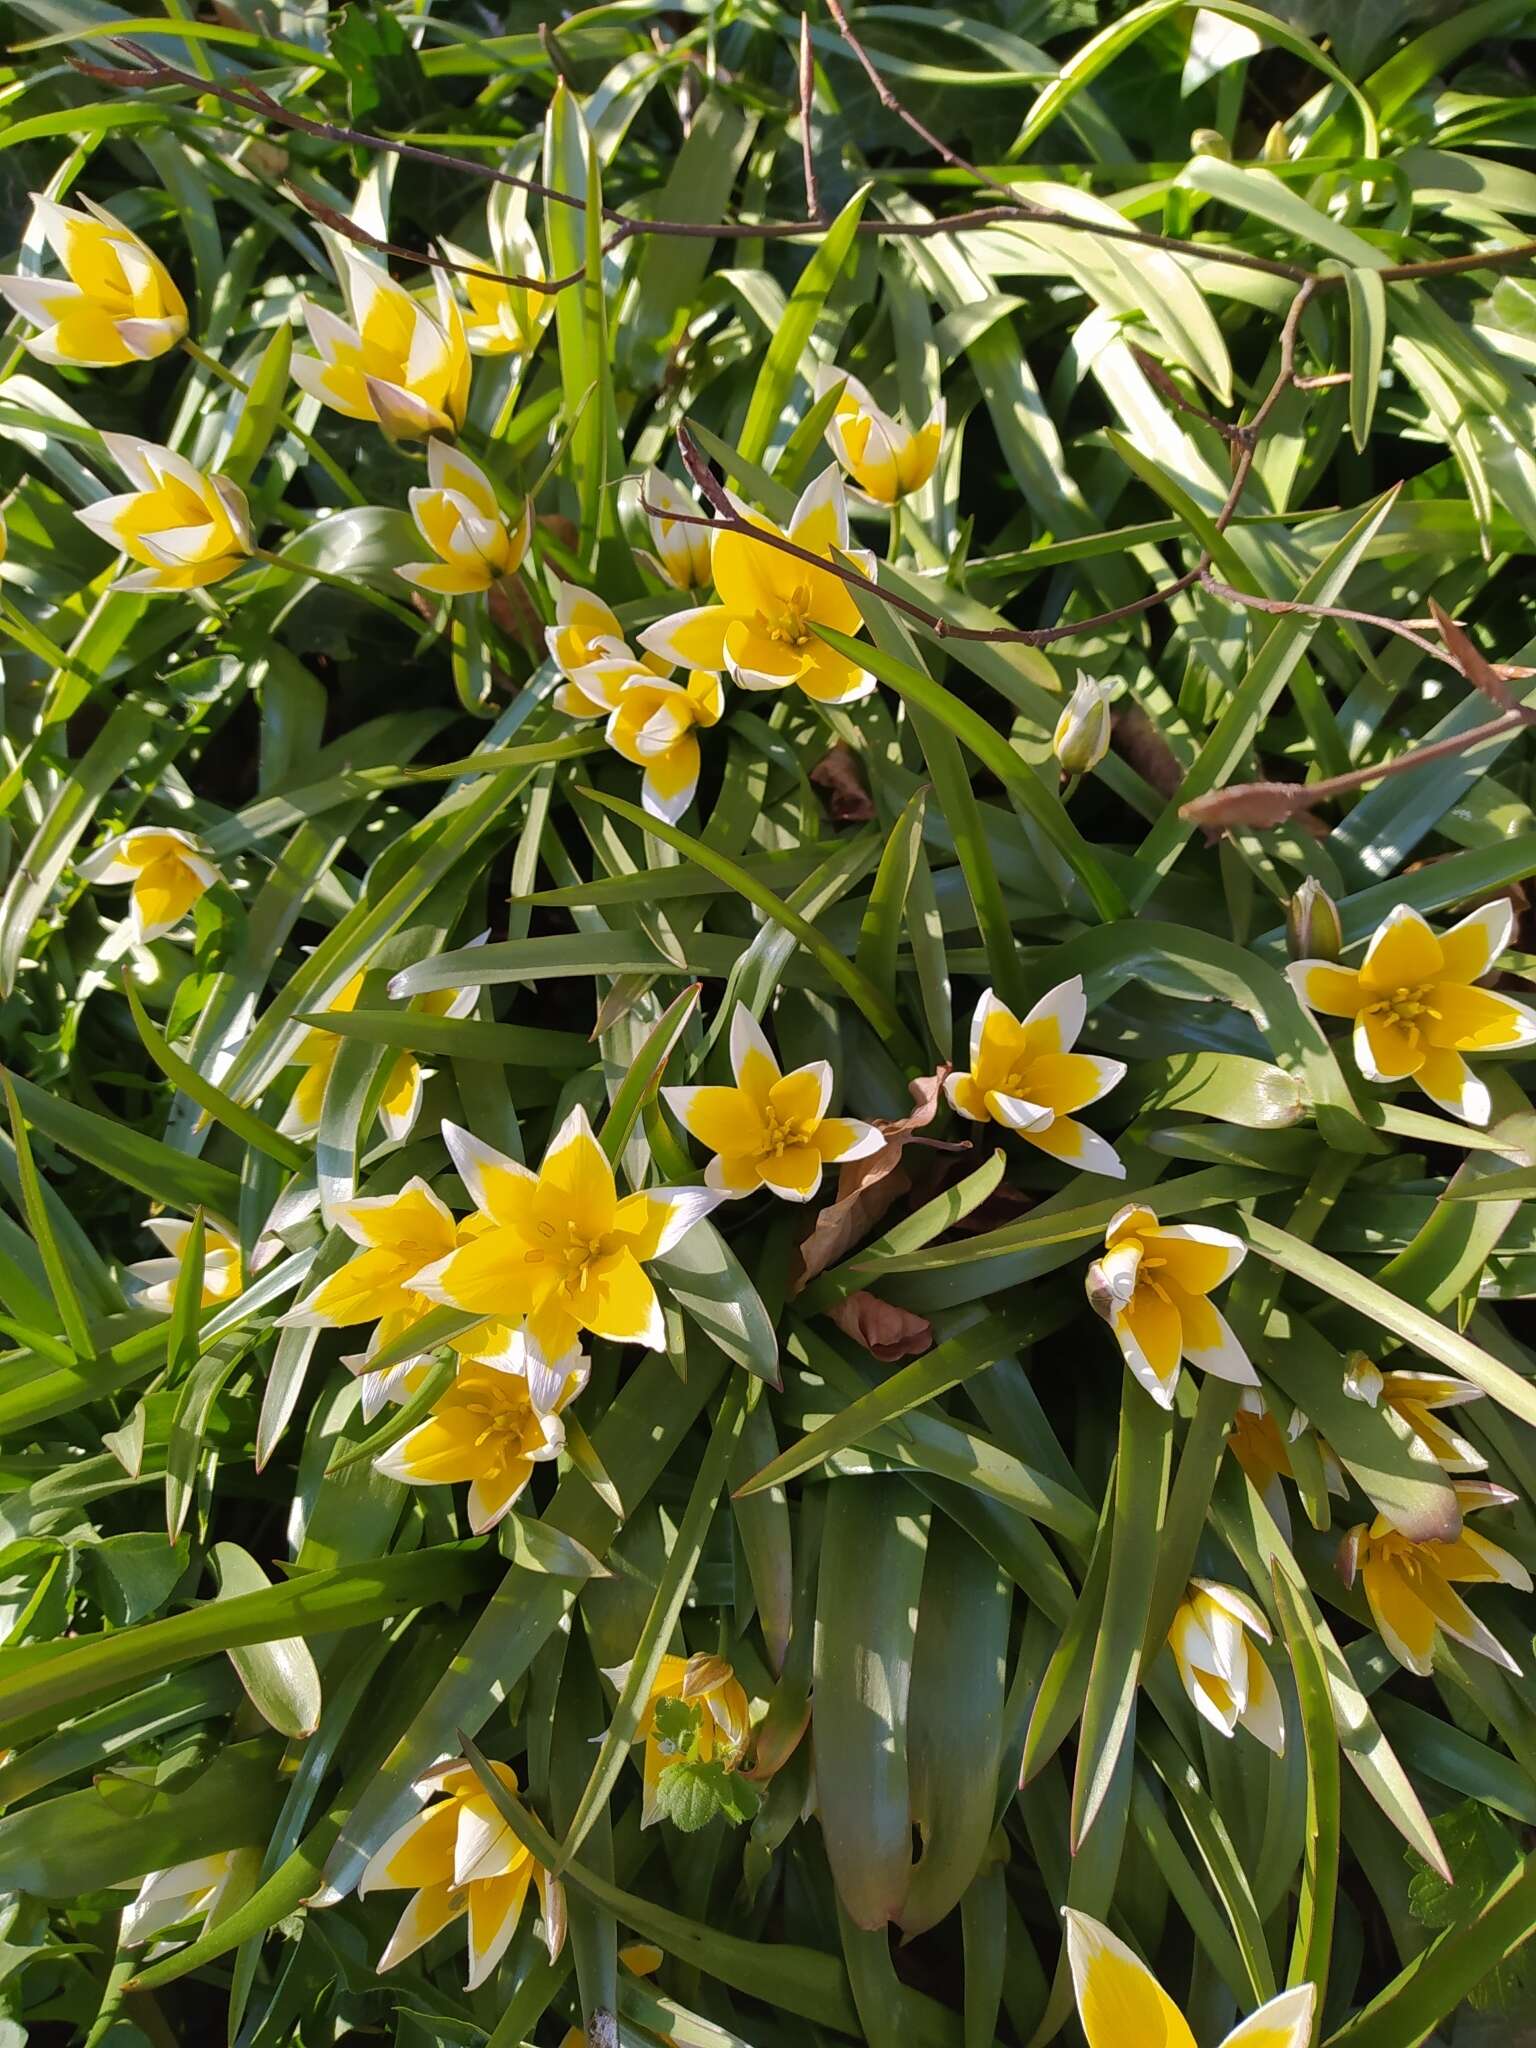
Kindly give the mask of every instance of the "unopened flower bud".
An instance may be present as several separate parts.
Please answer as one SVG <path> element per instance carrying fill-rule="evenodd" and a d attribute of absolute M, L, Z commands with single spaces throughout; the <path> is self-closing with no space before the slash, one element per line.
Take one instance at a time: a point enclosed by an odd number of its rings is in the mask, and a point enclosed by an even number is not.
<path fill-rule="evenodd" d="M 1108 750 L 1111 727 L 1109 706 L 1110 686 L 1080 671 L 1076 686 L 1057 723 L 1053 737 L 1053 751 L 1062 768 L 1069 774 L 1082 775 L 1096 766 Z"/>
<path fill-rule="evenodd" d="M 1203 155 L 1227 162 L 1232 161 L 1232 149 L 1227 137 L 1218 130 L 1202 127 L 1192 131 L 1190 139 L 1191 155 Z"/>
<path fill-rule="evenodd" d="M 1262 150 L 1263 161 L 1283 163 L 1290 161 L 1290 144 L 1284 123 L 1276 121 L 1266 135 Z"/>
<path fill-rule="evenodd" d="M 1340 957 L 1343 945 L 1342 927 L 1337 905 L 1313 877 L 1307 877 L 1291 898 L 1287 911 L 1287 944 L 1291 959 L 1335 961 Z"/>

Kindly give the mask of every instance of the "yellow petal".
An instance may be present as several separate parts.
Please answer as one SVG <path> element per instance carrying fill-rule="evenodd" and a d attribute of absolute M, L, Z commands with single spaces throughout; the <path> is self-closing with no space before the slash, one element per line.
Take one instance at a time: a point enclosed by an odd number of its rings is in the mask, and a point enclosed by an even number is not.
<path fill-rule="evenodd" d="M 1304 1984 L 1282 1993 L 1233 2030 L 1222 2044 L 1222 2048 L 1308 2048 L 1312 2038 L 1317 1993 L 1314 1985 Z"/>
<path fill-rule="evenodd" d="M 1399 987 L 1416 987 L 1439 979 L 1444 969 L 1441 945 L 1421 916 L 1406 906 L 1400 906 L 1389 914 L 1372 938 L 1360 970 L 1360 979 L 1372 992 L 1389 992 Z"/>
<path fill-rule="evenodd" d="M 620 1342 L 640 1342 L 659 1349 L 663 1340 L 660 1305 L 654 1287 L 631 1252 L 627 1250 L 597 1262 L 588 1270 L 590 1277 L 578 1295 L 574 1311 L 592 1334 Z"/>
<path fill-rule="evenodd" d="M 1234 1272 L 1246 1256 L 1246 1248 L 1239 1239 L 1209 1226 L 1187 1225 L 1158 1228 L 1148 1246 L 1149 1255 L 1161 1260 L 1168 1274 L 1183 1290 L 1196 1295 L 1207 1295 Z"/>
<path fill-rule="evenodd" d="M 554 1223 L 557 1229 L 567 1223 L 579 1237 L 591 1243 L 612 1229 L 617 1202 L 613 1170 L 592 1131 L 584 1110 L 576 1109 L 555 1134 L 540 1169 L 538 1205 L 543 1220 Z"/>
<path fill-rule="evenodd" d="M 1182 1328 L 1177 1311 L 1167 1299 L 1145 1285 L 1139 1286 L 1127 1307 L 1115 1319 L 1113 1327 L 1133 1368 L 1141 1361 L 1159 1388 L 1170 1391 L 1176 1379 L 1182 1354 Z"/>
<path fill-rule="evenodd" d="M 1412 1075 L 1423 1062 L 1426 1049 L 1421 1033 L 1409 1031 L 1393 1013 L 1368 1009 L 1358 1016 L 1353 1040 L 1357 1062 L 1368 1080 L 1388 1081 Z"/>
<path fill-rule="evenodd" d="M 1425 1677 L 1431 1673 L 1436 1620 L 1429 1607 L 1392 1561 L 1367 1558 L 1361 1568 L 1361 1580 L 1371 1614 L 1390 1652 L 1407 1668 Z"/>
<path fill-rule="evenodd" d="M 1527 1008 L 1491 990 L 1444 981 L 1433 988 L 1429 1001 L 1432 1014 L 1425 1032 L 1431 1046 L 1468 1052 L 1513 1049 L 1536 1040 L 1536 1020 Z"/>
<path fill-rule="evenodd" d="M 687 1089 L 666 1089 L 665 1098 L 686 1129 L 713 1152 L 735 1156 L 755 1153 L 767 1140 L 763 1115 L 752 1095 L 742 1087 L 705 1086 Z"/>
<path fill-rule="evenodd" d="M 1353 1018 L 1372 997 L 1362 986 L 1360 975 L 1351 969 L 1325 962 L 1307 961 L 1297 963 L 1288 971 L 1298 994 L 1310 1008 L 1325 1015 Z"/>
<path fill-rule="evenodd" d="M 1086 1915 L 1069 1909 L 1067 1915 L 1069 1956 L 1080 2018 L 1089 2048 L 1196 2048 L 1189 2026 L 1147 1967 L 1106 1927 Z"/>

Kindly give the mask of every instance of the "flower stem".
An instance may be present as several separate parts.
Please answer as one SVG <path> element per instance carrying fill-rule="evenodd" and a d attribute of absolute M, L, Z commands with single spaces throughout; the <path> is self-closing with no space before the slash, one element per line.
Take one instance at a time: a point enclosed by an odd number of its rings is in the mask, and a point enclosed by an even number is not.
<path fill-rule="evenodd" d="M 361 506 L 367 502 L 349 475 L 308 432 L 299 426 L 287 408 L 280 408 L 278 415 L 285 429 L 297 439 L 306 452 L 353 505 Z M 249 395 L 250 385 L 187 336 L 182 338 L 181 349 L 191 360 L 215 378 L 242 395 Z"/>

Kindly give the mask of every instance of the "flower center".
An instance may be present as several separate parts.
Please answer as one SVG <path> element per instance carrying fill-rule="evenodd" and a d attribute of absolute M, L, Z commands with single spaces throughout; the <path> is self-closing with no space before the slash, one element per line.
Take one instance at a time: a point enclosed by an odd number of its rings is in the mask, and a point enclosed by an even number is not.
<path fill-rule="evenodd" d="M 475 1428 L 473 1447 L 478 1450 L 487 1447 L 490 1458 L 503 1460 L 515 1456 L 521 1448 L 523 1436 L 522 1418 L 516 1410 L 485 1400 L 469 1400 L 464 1407 Z"/>
<path fill-rule="evenodd" d="M 559 1287 L 568 1294 L 578 1293 L 586 1284 L 592 1263 L 608 1254 L 613 1248 L 607 1233 L 591 1238 L 586 1237 L 574 1221 L 567 1220 L 562 1230 L 550 1221 L 541 1222 L 536 1226 L 539 1243 L 524 1251 L 524 1263 L 537 1266 L 547 1263 L 560 1269 Z"/>
<path fill-rule="evenodd" d="M 771 1109 L 765 1113 L 766 1135 L 762 1156 L 778 1157 L 788 1148 L 803 1143 L 805 1134 L 801 1121 L 796 1119 L 780 1119 Z"/>
<path fill-rule="evenodd" d="M 1400 986 L 1379 998 L 1365 1014 L 1395 1025 L 1407 1035 L 1410 1045 L 1418 1046 L 1421 1035 L 1431 1022 L 1438 1020 L 1440 1013 L 1433 1003 L 1435 989 L 1431 983 L 1414 986 Z"/>
<path fill-rule="evenodd" d="M 773 643 L 799 648 L 809 644 L 810 635 L 807 629 L 807 619 L 811 609 L 811 594 L 807 584 L 797 584 L 786 599 L 781 599 L 779 610 L 772 615 L 762 612 L 757 613 L 757 625 Z"/>

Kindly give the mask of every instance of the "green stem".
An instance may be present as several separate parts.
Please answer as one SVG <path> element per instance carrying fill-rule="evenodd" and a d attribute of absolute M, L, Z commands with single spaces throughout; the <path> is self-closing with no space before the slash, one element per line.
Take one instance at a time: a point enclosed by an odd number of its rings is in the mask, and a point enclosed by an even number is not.
<path fill-rule="evenodd" d="M 297 439 L 310 457 L 354 506 L 361 506 L 367 502 L 348 474 L 309 433 L 299 426 L 288 409 L 279 408 L 279 417 L 285 429 Z M 182 351 L 197 365 L 241 395 L 248 396 L 250 388 L 247 382 L 188 337 L 182 337 Z"/>
<path fill-rule="evenodd" d="M 414 611 L 361 581 L 311 565 L 290 560 L 284 556 L 259 547 L 251 550 L 251 560 L 282 570 L 288 574 L 318 581 L 384 609 L 416 631 L 420 631 L 425 623 Z"/>

